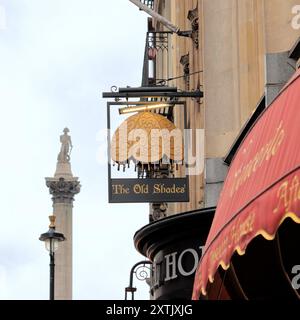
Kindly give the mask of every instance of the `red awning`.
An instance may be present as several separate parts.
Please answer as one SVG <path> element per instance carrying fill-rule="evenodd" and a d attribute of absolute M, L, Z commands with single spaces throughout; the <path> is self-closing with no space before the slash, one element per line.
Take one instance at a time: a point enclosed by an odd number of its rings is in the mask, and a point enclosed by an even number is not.
<path fill-rule="evenodd" d="M 300 76 L 300 69 L 292 78 L 269 108 L 262 114 L 245 138 L 231 164 L 219 201 L 215 215 L 195 278 L 193 295 L 193 299 L 199 299 L 200 294 L 206 295 L 206 288 L 208 281 L 213 282 L 215 274 L 220 264 L 224 270 L 229 268 L 232 255 L 236 251 L 241 255 L 245 254 L 246 247 L 253 238 L 260 235 L 269 240 L 273 239 L 280 224 L 288 217 L 300 224 Z"/>

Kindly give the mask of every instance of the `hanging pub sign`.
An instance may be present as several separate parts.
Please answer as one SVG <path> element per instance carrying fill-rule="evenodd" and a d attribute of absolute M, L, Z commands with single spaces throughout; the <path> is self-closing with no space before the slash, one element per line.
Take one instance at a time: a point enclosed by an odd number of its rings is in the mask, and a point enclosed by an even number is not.
<path fill-rule="evenodd" d="M 134 103 L 122 102 L 107 102 L 108 147 L 108 191 L 110 203 L 165 202 L 189 202 L 189 188 L 188 177 L 186 173 L 184 139 L 184 130 L 177 128 L 171 120 L 174 107 L 178 108 L 178 114 L 182 113 L 182 120 L 181 127 L 186 128 L 186 102 L 176 102 L 168 103 L 139 101 Z M 126 117 L 111 137 L 111 117 L 118 117 Z M 119 114 L 115 116 L 116 106 Z"/>
<path fill-rule="evenodd" d="M 188 201 L 188 186 L 186 178 L 171 178 L 159 179 L 155 178 L 137 179 L 132 178 L 130 179 L 111 179 L 111 184 L 109 192 L 110 203 L 151 202 L 181 202 Z"/>

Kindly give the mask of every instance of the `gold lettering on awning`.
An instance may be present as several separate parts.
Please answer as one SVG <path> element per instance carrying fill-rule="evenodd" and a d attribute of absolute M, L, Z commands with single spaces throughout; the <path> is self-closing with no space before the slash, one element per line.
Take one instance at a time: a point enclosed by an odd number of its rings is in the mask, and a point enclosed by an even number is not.
<path fill-rule="evenodd" d="M 231 198 L 239 188 L 262 166 L 264 162 L 268 161 L 277 154 L 277 152 L 284 139 L 285 135 L 284 129 L 282 127 L 283 123 L 281 122 L 277 129 L 275 134 L 269 142 L 263 146 L 261 148 L 249 162 L 242 166 L 239 170 L 235 172 L 233 179 L 232 185 L 230 193 Z"/>

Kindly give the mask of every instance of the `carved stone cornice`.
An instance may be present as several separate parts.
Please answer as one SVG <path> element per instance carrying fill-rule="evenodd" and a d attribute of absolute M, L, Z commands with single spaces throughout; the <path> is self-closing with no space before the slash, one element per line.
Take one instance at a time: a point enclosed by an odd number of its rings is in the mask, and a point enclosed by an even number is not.
<path fill-rule="evenodd" d="M 198 11 L 198 6 L 194 9 L 189 11 L 187 16 L 188 20 L 190 20 L 192 28 L 192 38 L 195 48 L 198 49 L 199 45 L 199 25 L 198 20 L 199 22 Z"/>
<path fill-rule="evenodd" d="M 151 222 L 159 220 L 166 217 L 167 215 L 168 204 L 164 202 L 162 203 L 152 203 L 151 206 L 151 212 L 149 217 L 149 221 Z M 173 176 L 173 173 L 171 168 L 170 165 L 161 165 L 159 169 L 151 174 L 151 178 L 169 178 Z"/>
<path fill-rule="evenodd" d="M 152 215 L 150 215 L 150 222 L 156 221 L 166 217 L 167 216 L 166 213 L 168 206 L 168 204 L 166 203 L 152 203 Z"/>
<path fill-rule="evenodd" d="M 72 204 L 75 194 L 79 194 L 81 186 L 79 181 L 75 178 L 71 180 L 65 180 L 65 178 L 60 177 L 59 179 L 47 178 L 46 179 L 46 185 L 49 189 L 49 192 L 52 196 L 53 203 L 68 203 Z"/>
<path fill-rule="evenodd" d="M 187 54 L 182 56 L 180 60 L 180 64 L 183 66 L 184 78 L 184 79 L 186 83 L 186 90 L 189 90 L 189 76 L 190 72 L 189 63 L 189 53 Z"/>
<path fill-rule="evenodd" d="M 180 62 L 184 69 L 184 75 L 188 75 L 189 73 L 189 52 L 188 54 L 181 56 Z"/>

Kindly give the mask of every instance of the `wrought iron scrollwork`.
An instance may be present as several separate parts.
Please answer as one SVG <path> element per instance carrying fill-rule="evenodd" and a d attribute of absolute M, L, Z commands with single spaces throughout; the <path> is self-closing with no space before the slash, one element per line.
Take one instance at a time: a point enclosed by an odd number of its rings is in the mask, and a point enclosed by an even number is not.
<path fill-rule="evenodd" d="M 140 266 L 136 268 L 134 273 L 137 280 L 138 279 L 140 281 L 144 281 L 148 278 L 150 277 L 151 273 L 151 268 L 148 266 L 144 265 L 140 265 Z"/>
<path fill-rule="evenodd" d="M 118 92 L 118 87 L 114 85 L 112 86 L 111 87 L 111 92 L 115 93 Z M 116 97 L 114 98 L 115 102 L 119 102 L 121 99 Z"/>
<path fill-rule="evenodd" d="M 114 85 L 112 86 L 111 87 L 111 92 L 117 92 L 118 91 L 118 87 Z"/>
<path fill-rule="evenodd" d="M 127 293 L 131 291 L 131 300 L 134 300 L 134 293 L 137 289 L 133 286 L 133 277 L 135 276 L 137 280 L 144 281 L 151 277 L 151 268 L 152 262 L 148 260 L 144 260 L 146 261 L 141 261 L 135 264 L 131 269 L 130 273 L 129 286 L 125 288 L 125 300 L 127 300 Z"/>

